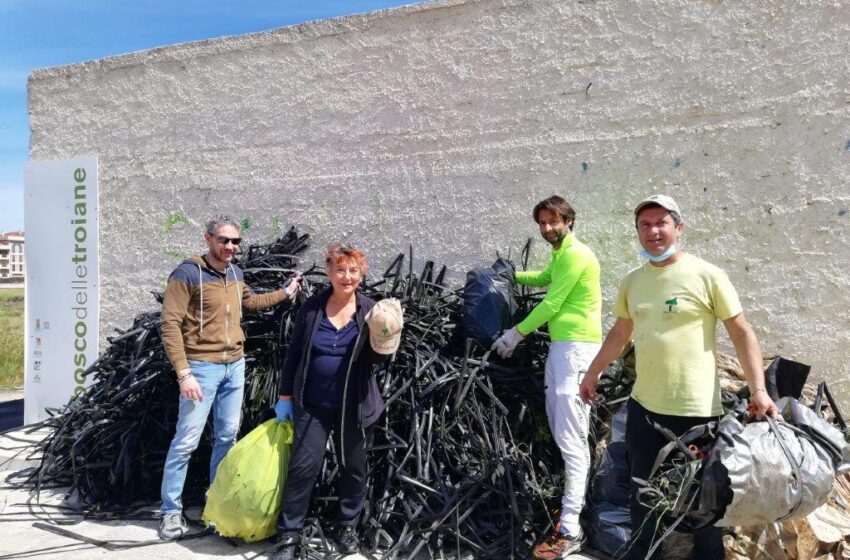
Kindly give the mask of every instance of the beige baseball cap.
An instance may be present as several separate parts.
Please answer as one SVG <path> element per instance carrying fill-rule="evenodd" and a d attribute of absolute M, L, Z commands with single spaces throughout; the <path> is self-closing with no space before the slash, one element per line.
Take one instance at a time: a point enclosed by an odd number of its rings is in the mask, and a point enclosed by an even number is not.
<path fill-rule="evenodd" d="M 394 298 L 389 298 L 377 302 L 366 316 L 366 321 L 369 328 L 371 346 L 375 352 L 386 355 L 393 354 L 399 347 L 403 325 L 403 312 L 399 300 Z"/>
<path fill-rule="evenodd" d="M 654 204 L 666 209 L 671 212 L 675 212 L 681 216 L 681 211 L 678 204 L 676 202 L 672 197 L 662 194 L 654 194 L 641 201 L 635 208 L 634 213 L 636 216 L 646 205 Z"/>

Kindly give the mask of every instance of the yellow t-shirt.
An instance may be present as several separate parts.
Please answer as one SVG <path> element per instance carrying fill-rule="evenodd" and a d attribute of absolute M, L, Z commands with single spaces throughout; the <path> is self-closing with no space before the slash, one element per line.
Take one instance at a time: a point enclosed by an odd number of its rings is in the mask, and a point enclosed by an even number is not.
<path fill-rule="evenodd" d="M 622 282 L 614 309 L 615 315 L 633 320 L 637 378 L 631 396 L 648 410 L 660 414 L 680 416 L 710 416 L 722 414 L 719 380 L 716 371 L 716 354 L 715 331 L 717 319 L 722 321 L 740 314 L 742 310 L 737 294 L 725 273 L 715 266 L 687 253 L 672 265 L 657 267 L 648 263 L 629 272 Z"/>

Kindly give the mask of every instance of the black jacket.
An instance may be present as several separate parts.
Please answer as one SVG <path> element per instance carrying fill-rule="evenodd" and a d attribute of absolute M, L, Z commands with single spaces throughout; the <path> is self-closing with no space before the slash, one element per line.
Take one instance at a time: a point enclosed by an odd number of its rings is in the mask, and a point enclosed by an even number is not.
<path fill-rule="evenodd" d="M 343 418 L 347 406 L 357 405 L 357 419 L 361 428 L 369 427 L 378 419 L 383 410 L 383 401 L 373 374 L 373 365 L 388 358 L 374 352 L 368 342 L 369 335 L 365 317 L 376 302 L 358 292 L 355 293 L 356 301 L 355 319 L 359 328 L 359 332 L 347 371 L 345 383 L 345 395 L 343 399 Z M 300 412 L 303 408 L 304 385 L 309 382 L 308 375 L 312 344 L 322 318 L 323 311 L 332 292 L 330 288 L 309 298 L 301 305 L 297 314 L 290 343 L 285 356 L 279 381 L 278 395 L 292 395 L 294 406 Z"/>

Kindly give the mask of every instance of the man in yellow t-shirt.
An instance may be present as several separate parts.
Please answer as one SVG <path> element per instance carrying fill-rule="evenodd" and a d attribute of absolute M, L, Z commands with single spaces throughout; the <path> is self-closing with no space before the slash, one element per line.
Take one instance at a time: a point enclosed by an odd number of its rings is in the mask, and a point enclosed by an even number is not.
<path fill-rule="evenodd" d="M 599 263 L 591 249 L 576 238 L 573 229 L 576 213 L 563 197 L 553 196 L 538 203 L 532 213 L 541 235 L 552 247 L 551 261 L 544 271 L 516 271 L 516 283 L 548 288 L 546 295 L 523 321 L 507 331 L 493 344 L 493 348 L 501 357 L 509 357 L 522 338 L 547 323 L 551 342 L 545 368 L 545 402 L 550 431 L 562 455 L 565 471 L 565 482 L 560 520 L 553 533 L 535 547 L 534 557 L 543 560 L 563 558 L 581 549 L 583 538 L 579 518 L 583 504 L 590 461 L 587 439 L 589 420 L 589 408 L 578 396 L 580 371 L 585 369 L 600 349 L 601 335 L 601 296 Z"/>
<path fill-rule="evenodd" d="M 617 320 L 581 382 L 580 394 L 585 403 L 596 399 L 595 389 L 602 370 L 618 356 L 633 336 L 635 345 L 637 378 L 628 405 L 626 438 L 632 482 L 630 510 L 633 535 L 627 559 L 646 559 L 658 525 L 654 516 L 637 502 L 635 479 L 647 479 L 657 455 L 668 440 L 652 427 L 652 422 L 665 426 L 678 435 L 721 414 L 719 378 L 716 373 L 715 325 L 718 319 L 722 321 L 731 339 L 746 376 L 757 417 L 779 415 L 765 388 L 761 351 L 754 332 L 745 319 L 737 294 L 725 273 L 718 268 L 680 250 L 678 240 L 684 228 L 680 207 L 670 196 L 652 195 L 639 203 L 634 211 L 637 234 L 647 263 L 629 272 L 622 282 L 614 309 Z M 694 557 L 711 560 L 724 558 L 721 529 L 710 527 L 694 535 Z"/>

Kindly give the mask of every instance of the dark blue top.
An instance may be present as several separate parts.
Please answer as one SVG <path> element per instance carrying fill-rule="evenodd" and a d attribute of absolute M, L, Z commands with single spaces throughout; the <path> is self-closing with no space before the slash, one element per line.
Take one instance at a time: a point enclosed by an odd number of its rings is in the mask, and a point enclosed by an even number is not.
<path fill-rule="evenodd" d="M 292 396 L 296 414 L 304 410 L 304 397 L 313 339 L 332 291 L 331 287 L 311 296 L 299 307 L 288 344 L 280 344 L 281 352 L 278 394 Z M 374 365 L 388 362 L 387 356 L 375 353 L 368 342 L 368 326 L 365 322 L 365 317 L 376 303 L 357 290 L 355 318 L 359 331 L 351 360 L 351 376 L 349 380 L 349 391 L 352 395 L 352 405 L 356 410 L 359 428 L 371 427 L 380 417 L 384 409 L 383 401 L 373 371 Z"/>
<path fill-rule="evenodd" d="M 358 323 L 353 319 L 337 331 L 323 310 L 321 319 L 314 337 L 310 354 L 310 362 L 308 372 L 308 381 L 305 386 L 304 402 L 312 406 L 323 408 L 339 408 L 342 403 L 346 371 L 359 331 Z"/>

